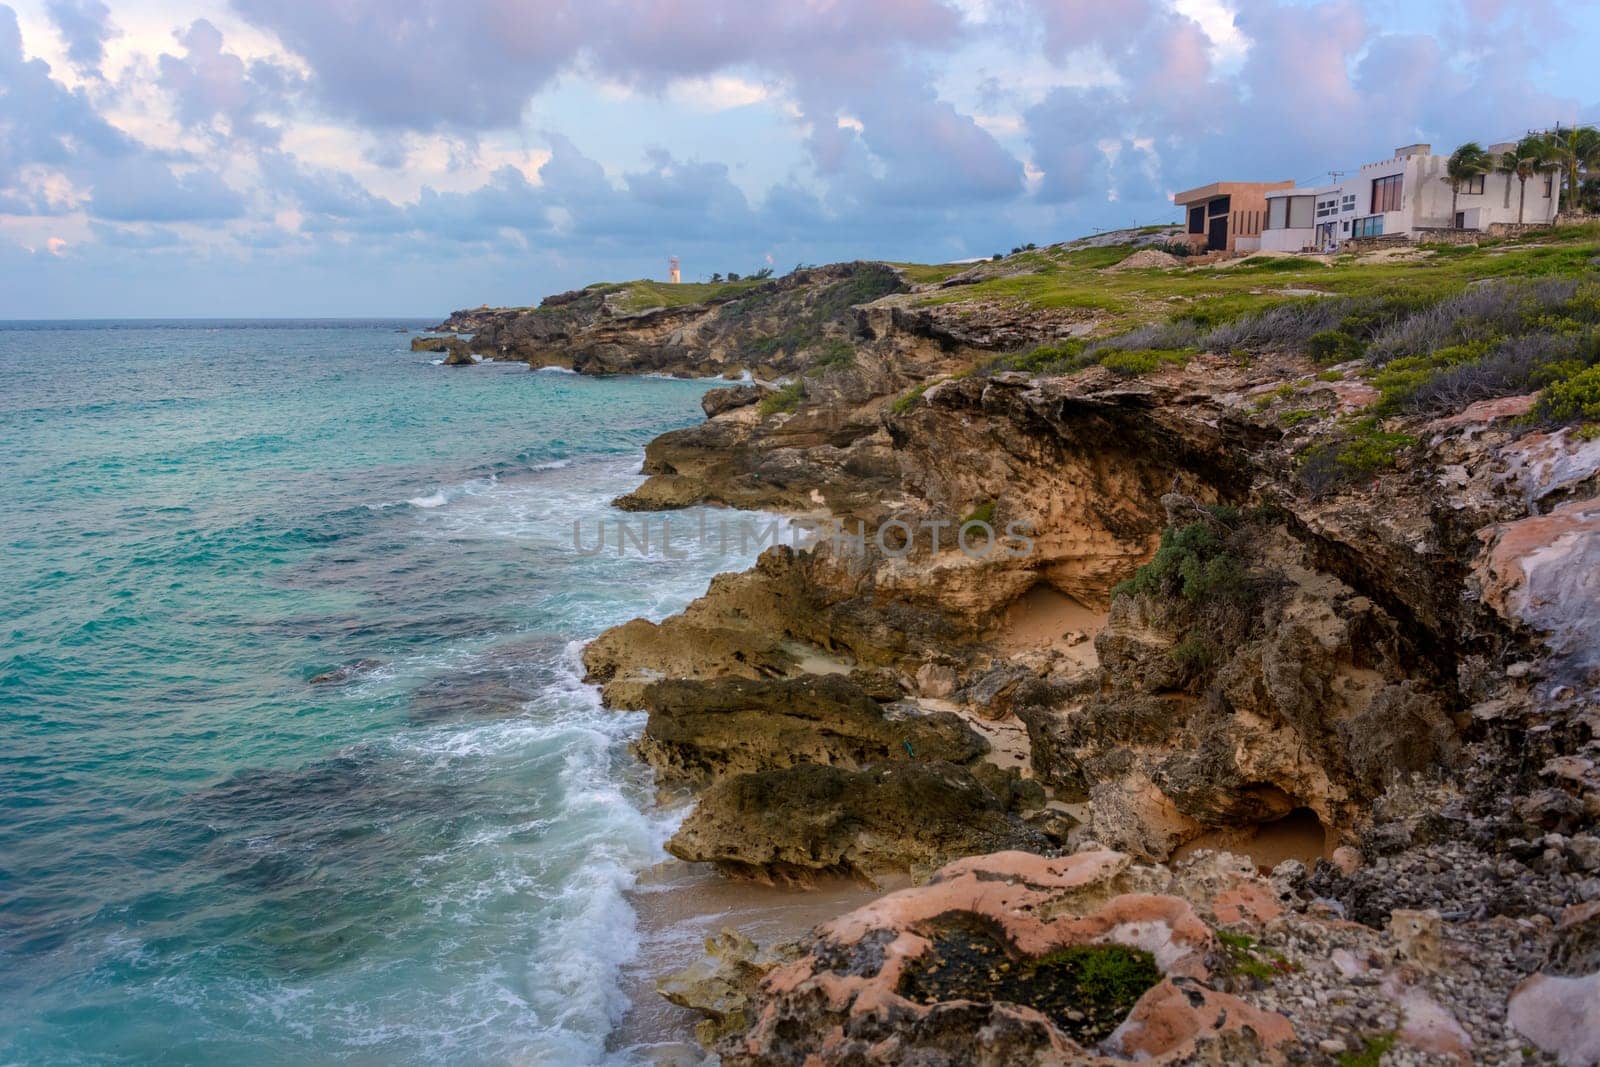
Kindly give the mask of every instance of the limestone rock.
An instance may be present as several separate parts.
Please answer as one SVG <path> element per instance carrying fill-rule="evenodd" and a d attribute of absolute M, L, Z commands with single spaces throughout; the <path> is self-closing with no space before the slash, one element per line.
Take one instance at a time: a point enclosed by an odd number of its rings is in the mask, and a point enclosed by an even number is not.
<path fill-rule="evenodd" d="M 671 680 L 654 683 L 645 690 L 642 701 L 649 711 L 649 721 L 634 751 L 655 768 L 659 781 L 704 784 L 716 778 L 807 763 L 832 764 L 848 768 L 914 760 L 968 763 L 987 753 L 989 745 L 957 716 L 949 712 L 891 715 L 889 709 L 862 691 L 849 677 L 836 675 L 808 675 L 782 680 L 727 678 L 711 680 Z"/>
<path fill-rule="evenodd" d="M 955 857 L 1009 848 L 1043 849 L 1047 840 L 1010 811 L 966 769 L 946 763 L 906 763 L 855 770 L 803 762 L 786 768 L 732 776 L 713 783 L 667 845 L 668 851 L 686 861 L 714 863 L 726 873 L 763 879 L 804 879 L 819 873 L 861 873 L 897 870 L 928 871 Z"/>
<path fill-rule="evenodd" d="M 923 886 L 891 894 L 820 927 L 807 954 L 772 971 L 760 986 L 751 1030 L 725 1039 L 716 1050 L 729 1067 L 784 1064 L 1039 1063 L 1134 1061 L 1264 1062 L 1295 1035 L 1287 1019 L 1205 986 L 1212 933 L 1185 899 L 1135 888 L 1155 872 L 1135 873 L 1125 855 L 1093 849 L 1056 860 L 1012 851 L 960 860 L 939 871 Z M 1075 984 L 1073 967 L 1093 958 L 1115 983 L 1091 987 Z"/>
<path fill-rule="evenodd" d="M 728 411 L 757 404 L 772 391 L 764 386 L 752 384 L 742 384 L 709 390 L 702 399 L 701 404 L 703 410 L 709 419 Z"/>
<path fill-rule="evenodd" d="M 1568 1067 L 1589 1067 L 1600 1062 L 1600 1028 L 1594 1025 L 1600 1014 L 1600 900 L 1569 907 L 1557 928 L 1557 936 L 1544 968 L 1524 981 L 1512 994 L 1506 1009 L 1509 1023 L 1523 1036 Z"/>
<path fill-rule="evenodd" d="M 671 1003 L 697 1012 L 706 1018 L 696 1028 L 696 1038 L 707 1048 L 726 1035 L 745 1031 L 754 1021 L 748 1010 L 760 980 L 777 965 L 795 957 L 793 951 L 764 951 L 748 938 L 732 930 L 724 930 L 705 941 L 706 955 L 683 970 L 663 977 L 656 982 L 657 991 Z"/>

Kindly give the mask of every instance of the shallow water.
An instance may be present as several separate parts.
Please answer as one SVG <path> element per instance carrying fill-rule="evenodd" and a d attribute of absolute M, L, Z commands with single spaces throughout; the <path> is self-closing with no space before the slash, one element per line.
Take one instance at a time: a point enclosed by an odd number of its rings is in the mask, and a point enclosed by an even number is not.
<path fill-rule="evenodd" d="M 409 350 L 402 323 L 176 323 L 0 324 L 0 525 L 5 589 L 0 615 L 0 1063 L 600 1062 L 637 1056 L 607 1038 L 625 1012 L 624 967 L 637 967 L 642 934 L 628 891 L 659 857 L 674 817 L 651 809 L 649 781 L 624 750 L 642 717 L 601 710 L 575 659 L 582 640 L 633 615 L 664 616 L 700 593 L 714 572 L 748 565 L 754 550 L 723 557 L 687 542 L 690 559 L 574 553 L 571 519 L 623 518 L 607 502 L 636 484 L 642 445 L 661 431 L 698 420 L 702 384 L 656 379 L 598 380 L 498 365 L 448 370 Z"/>

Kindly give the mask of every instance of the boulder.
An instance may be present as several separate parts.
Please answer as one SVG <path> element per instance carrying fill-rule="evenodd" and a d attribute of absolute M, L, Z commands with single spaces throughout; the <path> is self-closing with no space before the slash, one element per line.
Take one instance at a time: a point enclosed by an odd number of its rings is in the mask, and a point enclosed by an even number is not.
<path fill-rule="evenodd" d="M 1600 1017 L 1600 900 L 1568 907 L 1557 927 L 1555 939 L 1543 968 L 1520 984 L 1512 994 L 1507 1005 L 1507 1022 L 1538 1048 L 1556 1057 L 1565 1067 L 1589 1067 L 1600 1062 L 1600 1028 L 1594 1024 Z"/>
<path fill-rule="evenodd" d="M 714 418 L 724 412 L 757 404 L 772 391 L 764 386 L 752 384 L 742 384 L 722 388 L 712 389 L 705 394 L 701 402 L 702 408 L 708 418 Z"/>
<path fill-rule="evenodd" d="M 802 763 L 830 764 L 853 768 L 874 764 L 920 760 L 966 764 L 987 753 L 989 745 L 957 715 L 947 712 L 911 714 L 873 699 L 850 677 L 830 673 L 778 680 L 733 678 L 661 681 L 646 688 L 642 700 L 650 718 L 634 752 L 656 769 L 658 781 L 702 784 L 730 775 L 788 767 Z"/>
<path fill-rule="evenodd" d="M 672 1004 L 697 1012 L 705 1018 L 695 1029 L 697 1040 L 708 1047 L 726 1035 L 746 1030 L 754 1021 L 748 1010 L 761 979 L 775 967 L 794 958 L 799 953 L 796 949 L 764 951 L 748 938 L 731 929 L 705 940 L 706 956 L 680 971 L 663 977 L 656 982 L 657 991 Z"/>
<path fill-rule="evenodd" d="M 810 763 L 728 777 L 713 784 L 667 845 L 668 851 L 686 861 L 713 863 L 726 874 L 760 879 L 805 881 L 821 873 L 927 872 L 955 857 L 1004 849 L 1044 849 L 1049 841 L 1015 815 L 966 768 L 940 762 L 885 765 L 856 770 Z"/>

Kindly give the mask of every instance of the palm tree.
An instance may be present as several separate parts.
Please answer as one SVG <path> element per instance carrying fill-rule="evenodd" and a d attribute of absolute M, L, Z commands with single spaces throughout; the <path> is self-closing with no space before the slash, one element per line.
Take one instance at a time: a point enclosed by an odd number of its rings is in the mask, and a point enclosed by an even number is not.
<path fill-rule="evenodd" d="M 1457 201 L 1461 187 L 1487 172 L 1493 163 L 1492 159 L 1480 144 L 1474 141 L 1470 141 L 1458 147 L 1448 158 L 1444 180 L 1452 188 L 1451 227 L 1458 226 Z"/>
<path fill-rule="evenodd" d="M 1591 177 L 1600 172 L 1600 131 L 1593 126 L 1563 128 L 1558 125 L 1548 136 L 1551 156 L 1564 172 L 1566 183 L 1565 201 L 1569 210 L 1578 211 L 1581 203 L 1582 174 Z"/>
<path fill-rule="evenodd" d="M 1518 225 L 1524 222 L 1526 182 L 1537 174 L 1554 169 L 1560 165 L 1553 160 L 1551 144 L 1543 134 L 1527 134 L 1509 151 L 1498 156 L 1494 168 L 1499 172 L 1514 176 L 1519 180 L 1519 206 Z"/>

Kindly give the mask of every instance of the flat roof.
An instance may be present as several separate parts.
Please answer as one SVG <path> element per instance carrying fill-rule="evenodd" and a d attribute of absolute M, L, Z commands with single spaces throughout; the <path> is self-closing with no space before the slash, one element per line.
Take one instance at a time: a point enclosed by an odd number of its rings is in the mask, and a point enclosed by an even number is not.
<path fill-rule="evenodd" d="M 1270 191 L 1291 188 L 1295 183 L 1291 180 L 1274 182 L 1220 181 L 1174 194 L 1173 203 L 1183 205 L 1203 200 L 1208 200 L 1219 196 L 1248 193 L 1264 194 Z"/>

